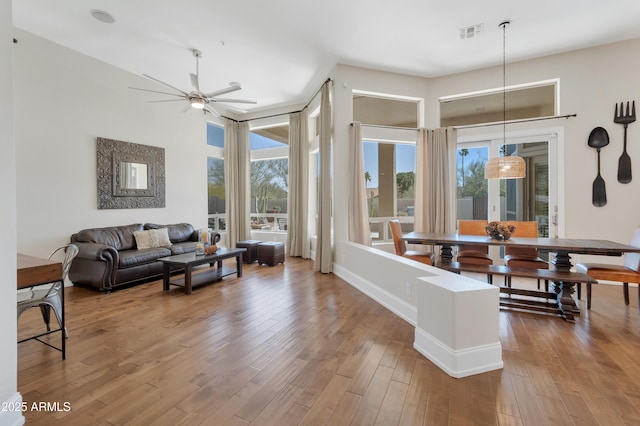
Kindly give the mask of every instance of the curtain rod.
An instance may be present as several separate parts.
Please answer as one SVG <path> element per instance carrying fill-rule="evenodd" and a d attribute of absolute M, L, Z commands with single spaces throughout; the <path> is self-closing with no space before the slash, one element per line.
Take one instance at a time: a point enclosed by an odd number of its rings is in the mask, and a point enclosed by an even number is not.
<path fill-rule="evenodd" d="M 240 123 L 269 118 L 296 113 L 300 112 L 307 108 L 313 100 L 318 94 L 321 90 L 324 85 L 328 83 L 334 81 L 330 78 L 327 78 L 325 81 L 312 96 L 305 106 L 301 109 L 296 111 L 286 112 L 259 117 L 249 119 L 241 120 L 236 120 L 229 117 L 223 116 L 221 115 L 222 118 L 225 118 L 235 122 Z"/>
<path fill-rule="evenodd" d="M 506 122 L 501 121 L 497 122 L 474 124 L 469 125 L 451 126 L 456 129 L 463 129 L 492 126 L 496 125 L 509 124 L 529 122 L 545 120 L 557 119 L 564 118 L 566 119 L 577 116 L 577 114 L 568 114 L 566 115 L 552 116 L 524 119 L 506 121 Z M 392 126 L 385 125 L 365 124 L 363 122 L 362 126 L 365 127 L 388 128 L 389 129 L 412 130 L 416 131 L 420 129 L 415 128 Z M 350 123 L 350 126 L 353 126 L 353 123 Z"/>
<path fill-rule="evenodd" d="M 506 124 L 521 123 L 539 121 L 547 120 L 564 118 L 566 119 L 577 116 L 577 114 L 569 114 L 565 115 L 551 116 L 532 118 L 513 120 L 488 123 L 472 124 L 470 125 L 452 126 L 457 129 L 462 129 L 482 127 L 487 127 L 489 126 Z"/>

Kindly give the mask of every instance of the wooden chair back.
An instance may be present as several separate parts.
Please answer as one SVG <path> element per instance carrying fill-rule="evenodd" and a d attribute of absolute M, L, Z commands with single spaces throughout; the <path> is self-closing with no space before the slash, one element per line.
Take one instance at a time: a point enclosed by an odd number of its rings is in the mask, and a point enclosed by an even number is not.
<path fill-rule="evenodd" d="M 511 237 L 538 238 L 538 223 L 535 221 L 504 221 L 504 223 L 517 227 Z M 536 257 L 538 256 L 536 248 L 515 247 L 505 246 L 505 255 L 524 257 Z"/>
<path fill-rule="evenodd" d="M 488 221 L 484 220 L 458 220 L 457 224 L 458 228 L 458 234 L 463 235 L 487 235 L 486 228 Z M 474 251 L 483 253 L 488 255 L 489 249 L 488 245 L 465 244 L 459 251 L 459 253 L 463 253 L 467 251 Z"/>
<path fill-rule="evenodd" d="M 401 256 L 405 254 L 407 249 L 406 250 L 406 245 L 402 237 L 402 231 L 400 222 L 396 219 L 389 221 L 390 231 L 391 229 L 392 237 L 394 242 L 394 246 L 396 254 Z"/>

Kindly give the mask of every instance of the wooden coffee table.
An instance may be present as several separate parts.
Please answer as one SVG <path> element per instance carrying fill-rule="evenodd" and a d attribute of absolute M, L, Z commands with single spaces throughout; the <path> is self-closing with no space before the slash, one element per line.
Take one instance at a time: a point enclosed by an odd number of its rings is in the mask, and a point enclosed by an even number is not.
<path fill-rule="evenodd" d="M 194 252 L 171 256 L 157 259 L 163 263 L 163 290 L 168 292 L 170 285 L 183 286 L 186 294 L 191 294 L 193 287 L 200 285 L 218 281 L 224 277 L 233 274 L 237 274 L 238 278 L 242 276 L 242 254 L 247 250 L 244 248 L 218 248 L 215 254 L 205 255 L 196 255 Z M 184 268 L 184 278 L 178 279 L 172 281 L 170 275 L 172 266 L 182 268 Z M 205 271 L 192 275 L 192 267 L 209 263 L 212 267 Z M 223 267 L 222 260 L 236 257 L 236 269 Z M 217 267 L 212 266 L 217 263 Z"/>

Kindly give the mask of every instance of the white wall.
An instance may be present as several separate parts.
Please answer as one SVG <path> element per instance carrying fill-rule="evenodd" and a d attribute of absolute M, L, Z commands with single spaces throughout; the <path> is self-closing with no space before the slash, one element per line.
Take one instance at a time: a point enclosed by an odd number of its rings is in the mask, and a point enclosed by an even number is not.
<path fill-rule="evenodd" d="M 21 397 L 17 390 L 17 351 L 16 304 L 16 291 L 13 286 L 16 281 L 16 176 L 15 143 L 13 124 L 14 113 L 13 106 L 13 48 L 12 40 L 13 34 L 11 0 L 0 0 L 0 77 L 0 138 L 0 196 L 2 200 L 0 206 L 0 276 L 0 315 L 0 403 L 21 403 Z M 23 423 L 24 419 L 19 411 L 4 411 L 0 412 L 0 425 L 18 425 Z"/>
<path fill-rule="evenodd" d="M 207 198 L 206 122 L 203 116 L 193 111 L 181 113 L 184 105 L 175 103 L 146 103 L 150 100 L 163 99 L 160 95 L 131 90 L 127 87 L 139 87 L 158 90 L 157 84 L 81 54 L 24 31 L 16 30 L 15 34 L 20 41 L 15 50 L 15 128 L 17 151 L 17 223 L 18 251 L 37 256 L 47 256 L 52 249 L 69 241 L 70 234 L 85 228 L 149 222 L 162 223 L 189 222 L 197 228 L 207 226 Z M 96 137 L 102 137 L 165 148 L 166 208 L 98 210 L 96 196 Z"/>

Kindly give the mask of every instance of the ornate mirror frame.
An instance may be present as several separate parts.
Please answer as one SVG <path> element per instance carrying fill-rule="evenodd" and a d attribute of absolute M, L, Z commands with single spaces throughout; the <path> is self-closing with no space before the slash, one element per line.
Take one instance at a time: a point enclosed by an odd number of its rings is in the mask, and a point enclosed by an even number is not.
<path fill-rule="evenodd" d="M 97 158 L 97 195 L 98 209 L 160 208 L 165 207 L 165 161 L 164 148 L 138 144 L 103 138 L 97 138 L 96 148 Z M 120 173 L 122 163 L 137 163 L 145 166 L 147 172 L 146 181 L 146 188 L 129 188 L 123 183 L 127 180 Z"/>

